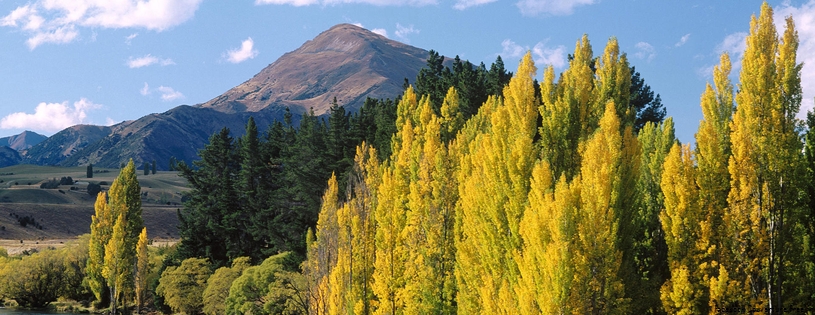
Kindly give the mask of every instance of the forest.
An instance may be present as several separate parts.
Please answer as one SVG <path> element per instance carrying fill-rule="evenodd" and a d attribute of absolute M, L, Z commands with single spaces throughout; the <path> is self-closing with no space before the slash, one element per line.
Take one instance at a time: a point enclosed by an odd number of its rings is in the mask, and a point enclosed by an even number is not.
<path fill-rule="evenodd" d="M 125 167 L 108 192 L 99 193 L 90 234 L 65 248 L 16 257 L 0 254 L 0 296 L 26 307 L 42 307 L 59 300 L 84 301 L 82 307 L 114 313 L 151 310 L 165 313 L 206 314 L 630 314 L 815 313 L 815 113 L 809 112 L 805 121 L 796 118 L 802 102 L 801 64 L 796 62 L 799 39 L 793 18 L 786 18 L 779 34 L 769 4 L 763 4 L 759 15 L 752 17 L 737 82 L 731 82 L 733 66 L 728 53 L 723 53 L 699 99 L 703 115 L 693 143 L 680 144 L 662 104 L 611 37 L 598 54 L 586 34 L 577 41 L 567 69 L 557 75 L 552 66 L 544 66 L 542 80 L 529 52 L 513 74 L 505 70 L 500 56 L 489 68 L 456 58 L 448 68 L 443 57 L 431 51 L 426 67 L 396 100 L 368 100 L 358 113 L 348 113 L 335 101 L 326 119 L 307 113 L 295 127 L 290 114 L 261 134 L 251 118 L 242 137 L 233 138 L 227 128 L 213 135 L 195 163 L 173 165 L 192 187 L 179 214 L 181 241 L 174 247 L 148 247 L 148 231 L 142 226 L 138 183 L 132 162 Z"/>

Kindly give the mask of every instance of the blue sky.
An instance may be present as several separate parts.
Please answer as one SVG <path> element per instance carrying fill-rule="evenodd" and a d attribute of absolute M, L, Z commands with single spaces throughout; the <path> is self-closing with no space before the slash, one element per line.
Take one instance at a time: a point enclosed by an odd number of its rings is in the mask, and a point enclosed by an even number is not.
<path fill-rule="evenodd" d="M 203 103 L 248 79 L 282 55 L 338 23 L 355 23 L 398 41 L 489 65 L 500 54 L 510 70 L 514 70 L 522 54 L 531 49 L 540 68 L 551 63 L 559 73 L 566 67 L 566 57 L 582 34 L 588 34 L 596 55 L 600 55 L 609 37 L 616 36 L 624 53 L 661 98 L 676 123 L 677 134 L 682 142 L 692 142 L 701 116 L 699 98 L 722 51 L 729 51 L 735 60 L 740 57 L 751 14 L 758 14 L 761 1 L 529 0 L 297 0 L 0 0 L 0 136 L 17 134 L 26 129 L 49 135 L 77 123 L 108 125 L 171 109 L 177 105 Z M 776 23 L 780 25 L 784 16 L 793 15 L 800 35 L 799 62 L 803 62 L 804 108 L 811 108 L 815 94 L 815 0 L 796 1 L 769 1 L 776 11 Z M 737 80 L 738 62 L 732 77 Z"/>

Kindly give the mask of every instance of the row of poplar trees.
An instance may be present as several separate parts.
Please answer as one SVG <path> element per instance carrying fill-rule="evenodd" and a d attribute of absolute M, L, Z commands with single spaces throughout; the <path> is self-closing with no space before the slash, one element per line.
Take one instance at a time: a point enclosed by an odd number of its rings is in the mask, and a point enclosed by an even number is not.
<path fill-rule="evenodd" d="M 148 246 L 147 231 L 143 224 L 141 202 L 141 189 L 136 176 L 135 165 L 131 159 L 111 185 L 108 192 L 100 192 L 94 205 L 95 213 L 92 217 L 91 232 L 89 243 L 89 257 L 87 263 L 87 283 L 100 307 L 109 303 L 111 314 L 116 314 L 119 308 L 125 308 L 132 303 L 136 305 L 137 313 L 144 302 L 147 288 L 148 258 Z"/>
<path fill-rule="evenodd" d="M 311 314 L 579 314 L 780 312 L 811 307 L 815 298 L 814 211 L 815 125 L 804 138 L 803 122 L 795 118 L 801 104 L 800 64 L 795 63 L 798 39 L 791 17 L 782 36 L 777 35 L 771 7 L 765 3 L 759 16 L 752 19 L 737 90 L 730 81 L 731 63 L 726 53 L 714 71 L 714 86 L 708 85 L 700 100 L 704 116 L 696 136 L 696 146 L 678 144 L 671 119 L 637 128 L 637 108 L 632 104 L 631 69 L 615 38 L 609 40 L 601 56 L 595 58 L 587 36 L 578 41 L 568 67 L 556 80 L 552 66 L 545 68 L 542 83 L 535 85 L 536 67 L 528 53 L 500 97 L 491 95 L 471 118 L 465 120 L 461 113 L 458 89 L 450 88 L 441 103 L 408 88 L 397 107 L 396 127 L 387 159 L 381 160 L 377 150 L 365 143 L 357 148 L 353 169 L 343 187 L 332 177 L 323 198 L 316 232 L 308 236 L 308 257 L 302 268 L 309 282 Z"/>

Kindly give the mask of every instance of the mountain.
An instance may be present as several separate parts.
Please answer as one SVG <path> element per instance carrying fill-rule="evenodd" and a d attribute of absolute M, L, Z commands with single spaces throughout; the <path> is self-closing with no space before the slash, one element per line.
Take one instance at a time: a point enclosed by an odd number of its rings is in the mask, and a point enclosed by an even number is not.
<path fill-rule="evenodd" d="M 19 164 L 22 159 L 18 151 L 7 146 L 0 146 L 0 167 L 5 167 L 14 165 Z"/>
<path fill-rule="evenodd" d="M 85 147 L 98 141 L 111 134 L 112 131 L 110 127 L 89 125 L 76 125 L 65 129 L 55 134 L 38 144 L 28 149 L 21 163 L 29 164 L 44 165 L 59 165 L 68 157 L 81 150 Z"/>
<path fill-rule="evenodd" d="M 47 139 L 49 137 L 30 131 L 23 131 L 21 134 L 7 137 L 0 138 L 0 146 L 6 146 L 10 148 L 18 151 L 22 151 L 28 149 L 37 144 Z"/>
<path fill-rule="evenodd" d="M 297 113 L 303 113 L 312 108 L 317 116 L 326 113 L 334 98 L 348 110 L 357 110 L 367 97 L 376 98 L 392 98 L 402 93 L 405 78 L 413 80 L 426 62 L 428 51 L 398 42 L 351 24 L 339 24 L 325 31 L 295 50 L 285 54 L 249 80 L 233 88 L 221 95 L 199 106 L 229 113 L 246 111 L 254 112 L 270 106 L 287 106 Z"/>
<path fill-rule="evenodd" d="M 92 163 L 101 167 L 117 167 L 131 158 L 138 164 L 155 160 L 159 169 L 167 169 L 171 157 L 189 163 L 197 158 L 198 151 L 208 143 L 211 135 L 225 126 L 231 130 L 233 137 L 242 135 L 248 118 L 253 116 L 260 131 L 275 121 L 282 120 L 287 107 L 294 115 L 293 122 L 299 121 L 299 115 L 311 109 L 318 115 L 326 113 L 335 97 L 340 105 L 351 111 L 357 110 L 367 98 L 392 98 L 401 95 L 405 78 L 414 79 L 426 62 L 427 51 L 391 40 L 362 28 L 348 24 L 340 24 L 320 34 L 297 49 L 282 56 L 250 79 L 205 103 L 192 106 L 182 105 L 163 113 L 151 114 L 138 119 L 107 127 L 81 125 L 67 128 L 28 150 L 22 163 L 45 165 L 79 166 Z"/>

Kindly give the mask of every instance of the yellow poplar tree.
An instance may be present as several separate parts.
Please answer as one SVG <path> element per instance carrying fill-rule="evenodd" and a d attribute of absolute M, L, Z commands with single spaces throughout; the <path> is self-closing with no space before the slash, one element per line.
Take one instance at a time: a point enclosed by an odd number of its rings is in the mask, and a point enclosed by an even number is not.
<path fill-rule="evenodd" d="M 696 145 L 695 158 L 698 169 L 696 173 L 696 182 L 699 188 L 699 197 L 703 215 L 700 225 L 701 229 L 696 246 L 701 250 L 701 255 L 696 262 L 699 266 L 697 279 L 700 280 L 702 299 L 709 300 L 709 280 L 717 276 L 722 259 L 720 252 L 722 248 L 722 237 L 726 235 L 723 229 L 723 217 L 727 204 L 727 198 L 730 188 L 730 176 L 727 167 L 731 155 L 730 132 L 730 123 L 734 109 L 733 86 L 729 78 L 731 67 L 730 57 L 727 53 L 723 53 L 720 58 L 720 64 L 714 67 L 713 76 L 715 86 L 707 85 L 701 97 L 701 105 L 703 117 L 696 135 Z M 707 312 L 709 305 L 700 306 L 700 312 Z"/>
<path fill-rule="evenodd" d="M 87 266 L 87 277 L 89 286 L 97 301 L 102 301 L 106 288 L 106 281 L 102 272 L 105 261 L 105 245 L 109 242 L 112 232 L 114 219 L 110 211 L 110 208 L 107 203 L 107 196 L 105 192 L 100 192 L 97 197 L 94 207 L 95 213 L 92 217 L 91 230 L 91 236 L 89 240 L 89 256 Z"/>
<path fill-rule="evenodd" d="M 777 309 L 783 305 L 782 296 L 791 290 L 783 290 L 787 266 L 799 266 L 787 254 L 794 246 L 790 241 L 799 211 L 796 204 L 801 184 L 795 179 L 801 170 L 801 144 L 797 130 L 798 121 L 794 118 L 800 107 L 800 67 L 795 61 L 798 42 L 792 19 L 788 19 L 785 33 L 779 44 L 772 9 L 765 1 L 758 18 L 753 16 L 743 60 L 738 92 L 736 96 L 737 108 L 731 126 L 732 155 L 728 167 L 731 180 L 728 201 L 729 207 L 723 219 L 728 235 L 723 264 L 728 273 L 729 281 L 742 295 L 711 296 L 711 303 L 720 307 L 729 302 L 738 301 L 752 307 Z M 712 280 L 711 285 L 721 285 L 719 280 Z"/>
<path fill-rule="evenodd" d="M 631 175 L 626 173 L 626 159 L 633 158 L 631 150 L 637 147 L 635 139 L 630 134 L 631 127 L 626 128 L 625 137 L 620 132 L 620 121 L 617 117 L 614 101 L 608 101 L 605 113 L 600 121 L 600 128 L 585 145 L 580 177 L 581 203 L 576 215 L 577 242 L 573 258 L 575 272 L 573 289 L 579 304 L 574 308 L 576 312 L 584 314 L 626 314 L 630 301 L 625 296 L 625 289 L 623 279 L 620 274 L 623 261 L 623 252 L 619 249 L 620 243 L 619 229 L 621 216 L 619 212 L 632 210 L 625 208 L 626 196 L 623 191 L 632 187 L 626 180 Z"/>
<path fill-rule="evenodd" d="M 459 177 L 459 192 L 458 215 L 461 219 L 457 244 L 457 258 L 458 312 L 466 314 L 514 314 L 519 306 L 515 290 L 518 283 L 519 272 L 514 256 L 521 248 L 522 242 L 519 229 L 529 192 L 529 180 L 538 153 L 533 143 L 536 131 L 538 105 L 535 99 L 535 89 L 533 80 L 536 70 L 530 52 L 522 60 L 515 75 L 503 92 L 504 100 L 489 117 L 490 124 L 485 133 L 477 135 L 473 141 L 469 143 L 468 154 L 461 157 Z"/>
<path fill-rule="evenodd" d="M 555 85 L 554 78 L 554 69 L 550 66 L 546 68 L 541 86 L 543 101 L 539 109 L 542 120 L 542 125 L 540 129 L 541 155 L 543 159 L 549 162 L 554 181 L 565 173 L 569 180 L 578 173 L 580 164 L 578 146 L 579 142 L 588 138 L 596 127 L 592 112 L 595 96 L 594 89 L 593 52 L 586 34 L 576 44 L 573 58 L 569 64 L 569 68 L 562 73 L 559 81 Z"/>
<path fill-rule="evenodd" d="M 137 313 L 139 313 L 145 301 L 145 295 L 147 292 L 147 277 L 150 271 L 149 268 L 149 260 L 148 245 L 147 230 L 145 226 L 140 233 L 136 249 L 136 253 L 137 261 L 135 277 L 135 290 Z"/>
<path fill-rule="evenodd" d="M 696 183 L 697 175 L 689 145 L 682 146 L 674 143 L 664 163 L 664 169 L 661 179 L 661 187 L 664 194 L 664 200 L 665 208 L 659 215 L 668 248 L 668 263 L 670 267 L 671 276 L 662 287 L 661 292 L 662 304 L 667 312 L 673 314 L 702 314 L 707 302 L 704 298 L 706 294 L 705 283 L 700 279 L 698 259 L 701 254 L 696 245 L 701 233 L 699 222 L 704 220 L 704 215 L 698 187 Z"/>

